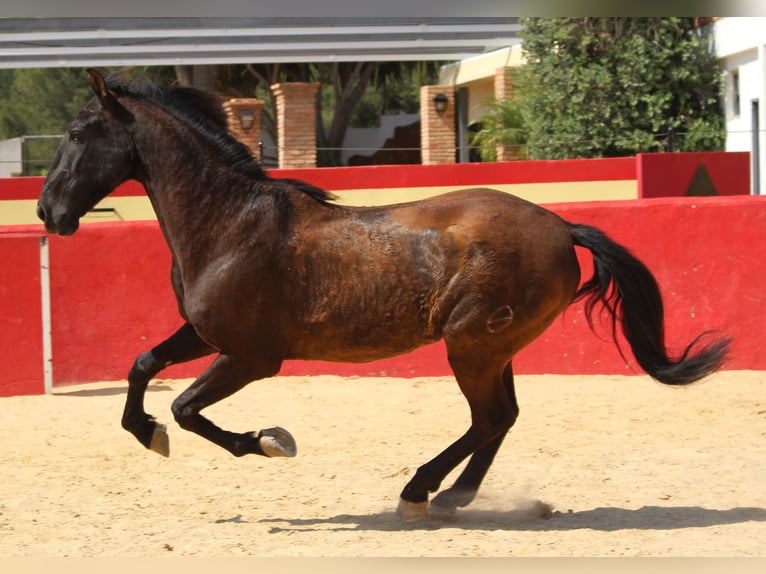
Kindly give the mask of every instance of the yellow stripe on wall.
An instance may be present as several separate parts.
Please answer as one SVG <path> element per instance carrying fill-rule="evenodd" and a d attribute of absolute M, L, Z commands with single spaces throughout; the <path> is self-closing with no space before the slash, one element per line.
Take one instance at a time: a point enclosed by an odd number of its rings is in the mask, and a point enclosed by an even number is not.
<path fill-rule="evenodd" d="M 566 202 L 635 199 L 639 196 L 637 180 L 619 180 L 617 181 L 598 181 L 555 183 L 509 184 L 494 184 L 480 187 L 489 187 L 514 194 L 529 201 L 540 204 Z M 337 203 L 344 205 L 381 205 L 418 200 L 455 190 L 467 188 L 464 184 L 459 186 L 352 190 L 333 191 L 339 197 Z"/>
<path fill-rule="evenodd" d="M 590 181 L 557 183 L 499 184 L 486 186 L 517 195 L 529 201 L 540 204 L 569 202 L 636 199 L 638 195 L 637 180 L 617 180 L 615 181 Z M 456 186 L 343 190 L 335 192 L 341 205 L 358 206 L 365 205 L 374 206 L 418 200 L 466 187 L 466 185 Z M 83 223 L 106 221 L 151 220 L 155 219 L 154 211 L 147 197 L 142 195 L 107 197 L 82 219 Z M 0 202 L 0 225 L 34 224 L 39 222 L 36 213 L 36 200 L 9 200 Z"/>

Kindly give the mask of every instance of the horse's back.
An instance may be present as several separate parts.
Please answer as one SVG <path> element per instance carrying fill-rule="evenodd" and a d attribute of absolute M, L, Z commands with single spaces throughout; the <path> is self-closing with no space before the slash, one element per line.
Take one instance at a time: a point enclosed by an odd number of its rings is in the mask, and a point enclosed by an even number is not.
<path fill-rule="evenodd" d="M 450 239 L 463 258 L 481 256 L 505 260 L 506 268 L 495 270 L 501 274 L 520 273 L 557 275 L 555 269 L 571 259 L 574 251 L 569 224 L 554 213 L 538 205 L 508 193 L 488 188 L 470 188 L 447 193 L 416 202 L 390 207 L 390 216 L 392 220 L 414 230 L 421 229 L 431 229 Z"/>
<path fill-rule="evenodd" d="M 392 219 L 413 227 L 428 226 L 435 228 L 462 226 L 464 230 L 475 229 L 478 236 L 484 236 L 496 230 L 507 238 L 517 237 L 525 242 L 534 237 L 536 229 L 543 231 L 553 240 L 567 241 L 569 234 L 566 224 L 554 213 L 534 203 L 509 193 L 490 188 L 468 188 L 445 193 L 417 201 L 386 206 L 376 209 L 389 212 Z"/>
<path fill-rule="evenodd" d="M 521 331 L 538 333 L 541 314 L 545 325 L 567 305 L 579 281 L 579 270 L 566 223 L 553 213 L 518 197 L 491 189 L 476 188 L 452 192 L 419 201 L 382 207 L 346 208 L 308 218 L 300 233 L 300 248 L 291 264 L 291 291 L 302 332 L 308 336 L 298 346 L 315 358 L 328 352 L 317 346 L 329 336 L 342 343 L 334 347 L 336 356 L 322 357 L 337 360 L 367 360 L 406 351 L 451 334 L 469 333 L 493 336 L 514 323 Z"/>

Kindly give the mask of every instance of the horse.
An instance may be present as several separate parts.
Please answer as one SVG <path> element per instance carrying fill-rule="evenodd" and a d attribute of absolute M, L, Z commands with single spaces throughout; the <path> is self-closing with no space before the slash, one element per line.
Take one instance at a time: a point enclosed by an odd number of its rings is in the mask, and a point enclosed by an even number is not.
<path fill-rule="evenodd" d="M 80 218 L 120 184 L 132 178 L 144 186 L 172 256 L 170 277 L 182 324 L 172 335 L 136 358 L 128 374 L 128 387 L 121 423 L 146 448 L 169 457 L 168 429 L 144 410 L 145 391 L 151 379 L 167 366 L 215 354 L 210 366 L 172 401 L 171 412 L 178 425 L 238 456 L 292 457 L 297 453 L 295 439 L 282 426 L 244 433 L 223 430 L 200 412 L 256 380 L 277 375 L 285 359 L 366 362 L 405 353 L 443 339 L 451 369 L 470 408 L 470 427 L 443 451 L 417 469 L 400 494 L 396 513 L 404 521 L 451 515 L 472 502 L 504 438 L 519 416 L 512 364 L 514 356 L 537 337 L 573 302 L 583 300 L 591 329 L 596 308 L 608 314 L 616 346 L 619 327 L 639 367 L 663 385 L 687 385 L 719 370 L 728 356 L 730 339 L 702 332 L 678 356 L 670 356 L 665 345 L 663 300 L 656 279 L 642 261 L 594 226 L 568 222 L 540 206 L 504 192 L 483 188 L 465 189 L 418 201 L 375 207 L 340 206 L 330 193 L 300 180 L 270 178 L 246 147 L 229 134 L 219 97 L 187 87 L 168 87 L 89 69 L 87 74 L 94 95 L 75 117 L 59 145 L 36 206 L 47 233 L 69 236 L 77 231 Z M 592 252 L 594 275 L 582 283 L 575 245 Z M 444 478 L 468 458 L 467 463 L 451 487 L 439 491 Z"/>

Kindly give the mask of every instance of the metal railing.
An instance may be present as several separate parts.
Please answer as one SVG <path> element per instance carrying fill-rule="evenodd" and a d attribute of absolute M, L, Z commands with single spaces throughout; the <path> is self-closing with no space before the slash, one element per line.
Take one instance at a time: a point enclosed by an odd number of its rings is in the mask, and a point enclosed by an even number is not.
<path fill-rule="evenodd" d="M 45 175 L 55 155 L 56 148 L 63 135 L 32 135 L 21 137 L 21 160 L 0 159 L 0 164 L 13 164 L 19 166 L 20 170 L 14 170 L 14 175 Z M 315 147 L 318 157 L 322 154 L 337 154 L 343 152 L 353 152 L 357 155 L 370 156 L 381 151 L 406 153 L 421 152 L 423 148 L 419 147 L 388 147 L 384 148 L 366 147 Z M 704 136 L 698 132 L 691 134 L 676 131 L 653 135 L 653 140 L 657 145 L 656 151 L 672 152 L 680 149 L 680 144 L 687 135 Z M 596 139 L 561 141 L 533 145 L 537 148 L 565 147 L 570 150 L 575 150 L 579 147 L 603 146 L 612 142 L 624 142 L 627 138 Z M 278 166 L 278 146 L 261 144 L 260 149 L 261 162 L 265 167 L 273 168 Z M 460 157 L 458 152 L 468 150 L 473 152 L 474 161 L 478 160 L 476 153 L 480 148 L 475 145 L 454 146 L 456 157 Z M 727 131 L 726 136 L 752 134 L 752 130 Z M 505 148 L 521 150 L 533 147 L 527 144 L 506 145 Z M 766 133 L 765 129 L 758 132 Z M 718 135 L 711 132 L 710 136 Z M 308 147 L 305 151 L 311 151 Z"/>

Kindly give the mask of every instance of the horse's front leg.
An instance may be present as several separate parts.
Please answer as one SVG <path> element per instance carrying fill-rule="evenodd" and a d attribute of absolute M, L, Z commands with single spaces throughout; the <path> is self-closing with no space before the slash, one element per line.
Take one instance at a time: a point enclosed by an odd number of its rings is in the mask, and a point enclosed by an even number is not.
<path fill-rule="evenodd" d="M 163 369 L 173 364 L 185 362 L 205 356 L 216 350 L 200 339 L 195 330 L 189 323 L 186 323 L 170 337 L 149 351 L 143 353 L 136 358 L 128 377 L 129 386 L 122 419 L 122 426 L 133 434 L 146 447 L 164 456 L 169 456 L 169 445 L 165 425 L 160 424 L 144 411 L 144 398 L 148 384 L 153 377 Z"/>
<path fill-rule="evenodd" d="M 279 427 L 262 430 L 258 432 L 234 433 L 220 428 L 200 414 L 201 410 L 229 396 L 254 380 L 274 376 L 279 370 L 282 361 L 270 361 L 256 362 L 251 358 L 246 365 L 231 355 L 220 354 L 206 371 L 185 391 L 172 403 L 172 410 L 178 424 L 184 429 L 195 433 L 220 446 L 236 456 L 248 454 L 257 454 L 270 457 L 291 457 L 296 455 L 296 446 L 293 437 L 285 430 Z"/>

